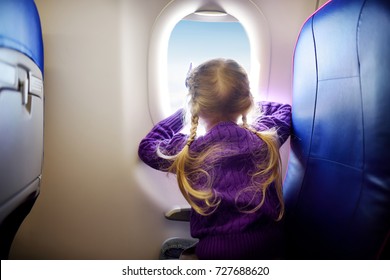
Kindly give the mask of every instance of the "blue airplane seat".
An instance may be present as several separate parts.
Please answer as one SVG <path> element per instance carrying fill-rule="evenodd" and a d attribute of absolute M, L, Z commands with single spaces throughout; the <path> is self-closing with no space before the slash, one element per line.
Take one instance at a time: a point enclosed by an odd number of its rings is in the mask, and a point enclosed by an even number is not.
<path fill-rule="evenodd" d="M 334 0 L 315 13 L 305 22 L 298 39 L 294 55 L 293 80 L 293 133 L 287 174 L 284 184 L 284 194 L 286 206 L 286 223 L 288 251 L 289 258 L 298 259 L 389 259 L 390 227 L 390 49 L 390 0 Z"/>
<path fill-rule="evenodd" d="M 15 235 L 21 224 L 30 211 L 38 196 L 42 170 L 43 152 L 43 116 L 44 110 L 43 75 L 43 42 L 39 15 L 34 0 L 0 0 L 0 249 L 1 259 L 8 258 L 10 248 Z"/>

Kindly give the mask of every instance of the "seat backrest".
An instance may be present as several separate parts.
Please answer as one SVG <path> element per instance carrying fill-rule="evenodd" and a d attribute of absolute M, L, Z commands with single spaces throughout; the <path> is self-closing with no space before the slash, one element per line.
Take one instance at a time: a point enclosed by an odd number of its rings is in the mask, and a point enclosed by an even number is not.
<path fill-rule="evenodd" d="M 390 48 L 390 0 L 334 0 L 329 2 L 309 18 L 303 26 L 297 42 L 294 57 L 293 80 L 293 133 L 287 174 L 284 185 L 284 194 L 286 206 L 286 223 L 288 238 L 289 257 L 297 259 L 371 259 L 384 257 L 383 249 L 389 237 L 390 229 Z"/>
<path fill-rule="evenodd" d="M 39 192 L 40 179 L 42 171 L 43 153 L 43 111 L 44 107 L 43 82 L 43 45 L 40 21 L 37 9 L 33 0 L 0 0 L 0 253 L 2 259 L 8 257 L 8 252 L 15 234 L 21 223 L 30 210 Z"/>

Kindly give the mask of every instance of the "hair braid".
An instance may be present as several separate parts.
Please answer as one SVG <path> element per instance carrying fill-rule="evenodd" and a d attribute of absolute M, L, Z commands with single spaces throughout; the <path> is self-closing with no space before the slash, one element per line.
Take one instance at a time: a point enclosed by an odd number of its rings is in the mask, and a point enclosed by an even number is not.
<path fill-rule="evenodd" d="M 199 117 L 196 115 L 192 115 L 191 120 L 191 125 L 189 137 L 188 137 L 186 145 L 190 146 L 195 139 L 197 131 L 197 129 L 199 121 Z"/>
<path fill-rule="evenodd" d="M 208 215 L 214 212 L 220 201 L 216 197 L 212 189 L 211 188 L 195 189 L 192 187 L 189 179 L 189 175 L 194 174 L 194 166 L 198 166 L 200 161 L 191 155 L 190 150 L 190 146 L 195 139 L 199 120 L 198 115 L 192 115 L 190 133 L 186 144 L 176 157 L 170 168 L 170 171 L 176 173 L 179 188 L 183 196 L 195 211 L 202 215 Z M 201 169 L 197 169 L 196 171 L 202 174 L 208 173 Z M 204 203 L 204 206 L 200 205 L 195 201 L 200 201 Z M 209 177 L 205 177 L 209 180 Z"/>

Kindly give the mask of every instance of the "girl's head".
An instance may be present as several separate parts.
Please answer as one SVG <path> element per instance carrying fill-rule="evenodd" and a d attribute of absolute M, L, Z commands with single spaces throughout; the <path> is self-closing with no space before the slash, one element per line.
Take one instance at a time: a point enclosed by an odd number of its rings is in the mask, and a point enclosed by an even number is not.
<path fill-rule="evenodd" d="M 186 80 L 186 85 L 189 91 L 190 99 L 189 105 L 192 116 L 200 117 L 207 122 L 216 123 L 220 121 L 225 121 L 229 120 L 236 121 L 241 114 L 244 118 L 254 102 L 250 90 L 248 77 L 244 69 L 236 62 L 232 60 L 222 59 L 212 59 L 200 65 L 190 72 Z"/>

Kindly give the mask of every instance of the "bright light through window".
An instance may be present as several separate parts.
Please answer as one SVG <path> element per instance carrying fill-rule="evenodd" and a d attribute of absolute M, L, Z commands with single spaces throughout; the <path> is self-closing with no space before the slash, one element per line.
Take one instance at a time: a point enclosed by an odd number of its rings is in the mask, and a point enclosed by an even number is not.
<path fill-rule="evenodd" d="M 170 100 L 170 111 L 173 112 L 185 105 L 187 90 L 185 86 L 185 79 L 191 62 L 194 68 L 195 67 L 205 61 L 214 58 L 226 58 L 233 59 L 242 65 L 250 77 L 250 44 L 246 33 L 240 22 L 209 22 L 185 20 L 181 20 L 175 27 L 170 36 L 168 51 L 168 89 Z"/>

